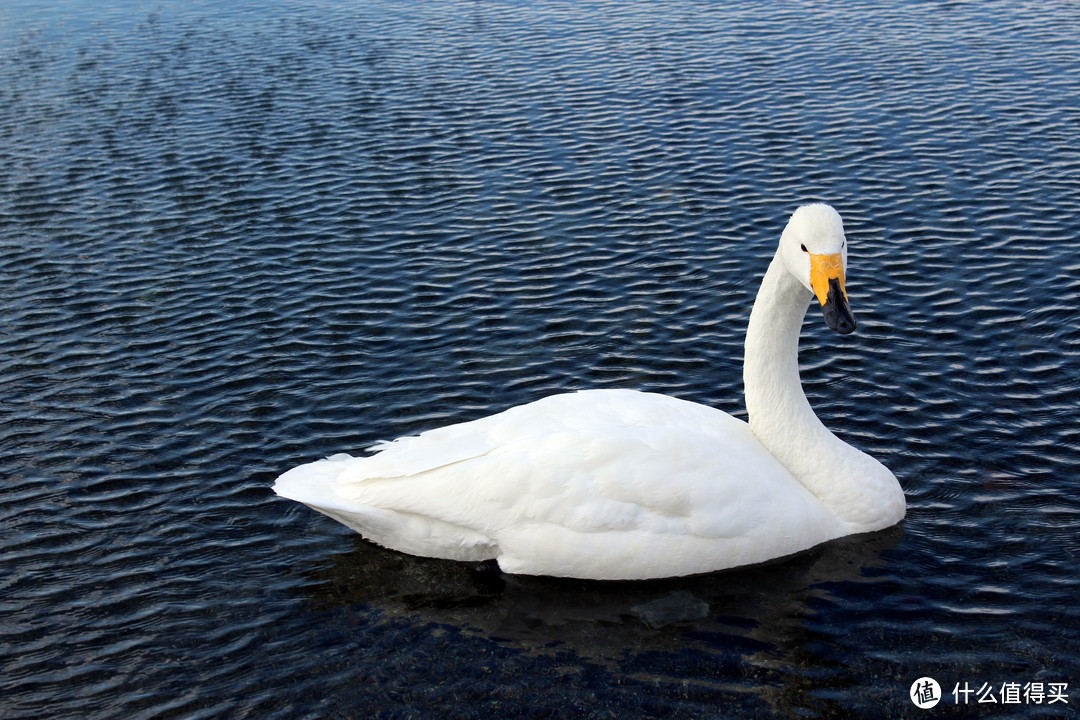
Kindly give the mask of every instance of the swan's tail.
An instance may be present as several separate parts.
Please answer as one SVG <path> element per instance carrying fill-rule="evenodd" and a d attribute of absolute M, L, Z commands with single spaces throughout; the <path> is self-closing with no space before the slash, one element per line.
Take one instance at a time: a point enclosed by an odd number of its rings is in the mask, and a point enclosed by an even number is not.
<path fill-rule="evenodd" d="M 313 509 L 330 517 L 371 540 L 383 545 L 392 546 L 386 539 L 393 536 L 395 521 L 393 512 L 360 504 L 343 497 L 338 491 L 341 477 L 349 465 L 358 460 L 347 454 L 338 454 L 328 458 L 298 466 L 286 472 L 277 479 L 272 489 L 279 496 L 302 503 Z"/>
<path fill-rule="evenodd" d="M 345 453 L 293 468 L 279 477 L 272 488 L 278 495 L 304 504 L 334 519 L 378 544 L 411 554 L 459 560 L 478 561 L 497 557 L 497 545 L 485 534 L 463 526 L 419 514 L 361 504 L 340 493 L 342 476 L 355 462 L 363 462 L 366 458 L 353 458 Z"/>
<path fill-rule="evenodd" d="M 324 508 L 346 510 L 351 510 L 352 506 L 339 497 L 336 488 L 338 479 L 347 466 L 354 458 L 347 454 L 338 454 L 328 458 L 298 466 L 279 476 L 272 488 L 277 495 L 320 509 Z"/>

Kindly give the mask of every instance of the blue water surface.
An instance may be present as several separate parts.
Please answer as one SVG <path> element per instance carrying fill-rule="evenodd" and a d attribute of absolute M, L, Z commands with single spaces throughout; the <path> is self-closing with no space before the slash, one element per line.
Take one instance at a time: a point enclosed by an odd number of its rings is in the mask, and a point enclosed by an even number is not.
<path fill-rule="evenodd" d="M 710 2 L 695 0 L 563 2 L 57 1 L 6 0 L 0 10 L 0 718 L 611 718 L 1074 717 L 1080 704 L 1080 245 L 1080 14 L 1073 2 Z M 629 387 L 664 392 L 743 415 L 741 389 L 742 338 L 753 297 L 789 212 L 805 201 L 829 201 L 843 214 L 851 245 L 847 285 L 860 330 L 840 338 L 809 313 L 800 356 L 807 394 L 826 426 L 889 465 L 903 483 L 910 511 L 898 528 L 839 541 L 766 566 L 658 583 L 603 583 L 477 574 L 469 565 L 408 557 L 371 546 L 331 520 L 270 493 L 275 476 L 298 463 L 578 388 Z M 944 696 L 937 710 L 916 709 L 907 692 L 921 676 L 936 678 Z M 1012 683 L 1030 691 L 1009 703 Z"/>

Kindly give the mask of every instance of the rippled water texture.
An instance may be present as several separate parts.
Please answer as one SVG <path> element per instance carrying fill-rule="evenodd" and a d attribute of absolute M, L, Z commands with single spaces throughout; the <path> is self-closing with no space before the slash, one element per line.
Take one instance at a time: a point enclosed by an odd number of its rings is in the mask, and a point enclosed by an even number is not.
<path fill-rule="evenodd" d="M 929 674 L 949 693 L 957 683 L 1069 683 L 1069 703 L 938 708 L 959 717 L 1074 716 L 1080 703 L 1080 332 L 1077 327 L 1080 292 L 1080 16 L 1075 3 L 380 2 L 46 3 L 7 0 L 0 7 L 0 717 L 9 718 L 812 717 L 911 716 L 910 683 Z M 801 358 L 808 395 L 826 424 L 894 469 L 908 494 L 909 517 L 898 529 L 843 541 L 767 566 L 666 583 L 610 584 L 477 576 L 468 566 L 401 556 L 368 545 L 334 522 L 268 491 L 276 474 L 300 462 L 576 388 L 637 386 L 741 412 L 741 341 L 753 296 L 789 211 L 814 199 L 832 202 L 844 215 L 851 244 L 849 291 L 861 328 L 848 338 L 829 333 L 816 312 L 808 315 Z"/>

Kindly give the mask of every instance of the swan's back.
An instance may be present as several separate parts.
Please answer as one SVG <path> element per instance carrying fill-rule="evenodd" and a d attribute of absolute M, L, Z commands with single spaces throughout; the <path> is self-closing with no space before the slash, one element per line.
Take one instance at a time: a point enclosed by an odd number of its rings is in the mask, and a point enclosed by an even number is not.
<path fill-rule="evenodd" d="M 747 424 L 717 409 L 661 395 L 625 390 L 592 390 L 554 396 L 474 421 L 449 426 L 375 446 L 376 454 L 355 459 L 344 454 L 293 469 L 279 478 L 274 490 L 341 521 L 374 542 L 408 553 L 461 560 L 496 559 L 505 572 L 613 579 L 650 578 L 692 574 L 752 563 L 796 552 L 845 533 L 841 522 L 790 474 L 751 434 Z"/>

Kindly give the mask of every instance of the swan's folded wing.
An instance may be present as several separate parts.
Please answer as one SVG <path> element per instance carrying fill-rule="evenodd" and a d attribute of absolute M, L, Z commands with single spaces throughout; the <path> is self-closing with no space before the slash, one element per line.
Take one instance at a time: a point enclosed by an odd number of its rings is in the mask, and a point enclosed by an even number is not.
<path fill-rule="evenodd" d="M 359 482 L 369 478 L 398 478 L 418 475 L 442 467 L 480 457 L 492 451 L 497 445 L 485 432 L 475 430 L 472 426 L 484 421 L 475 421 L 432 430 L 418 435 L 402 437 L 390 442 L 381 442 L 367 449 L 376 453 L 352 463 L 338 480 L 343 483 Z"/>
<path fill-rule="evenodd" d="M 460 559 L 498 558 L 504 571 L 605 578 L 658 577 L 693 573 L 757 561 L 799 550 L 831 537 L 832 515 L 755 440 L 745 423 L 719 411 L 667 397 L 627 391 L 590 391 L 553 397 L 495 415 L 378 445 L 376 455 L 363 458 L 332 457 L 321 471 L 302 471 L 318 479 L 319 491 L 287 496 L 305 502 L 381 544 L 410 553 Z"/>

